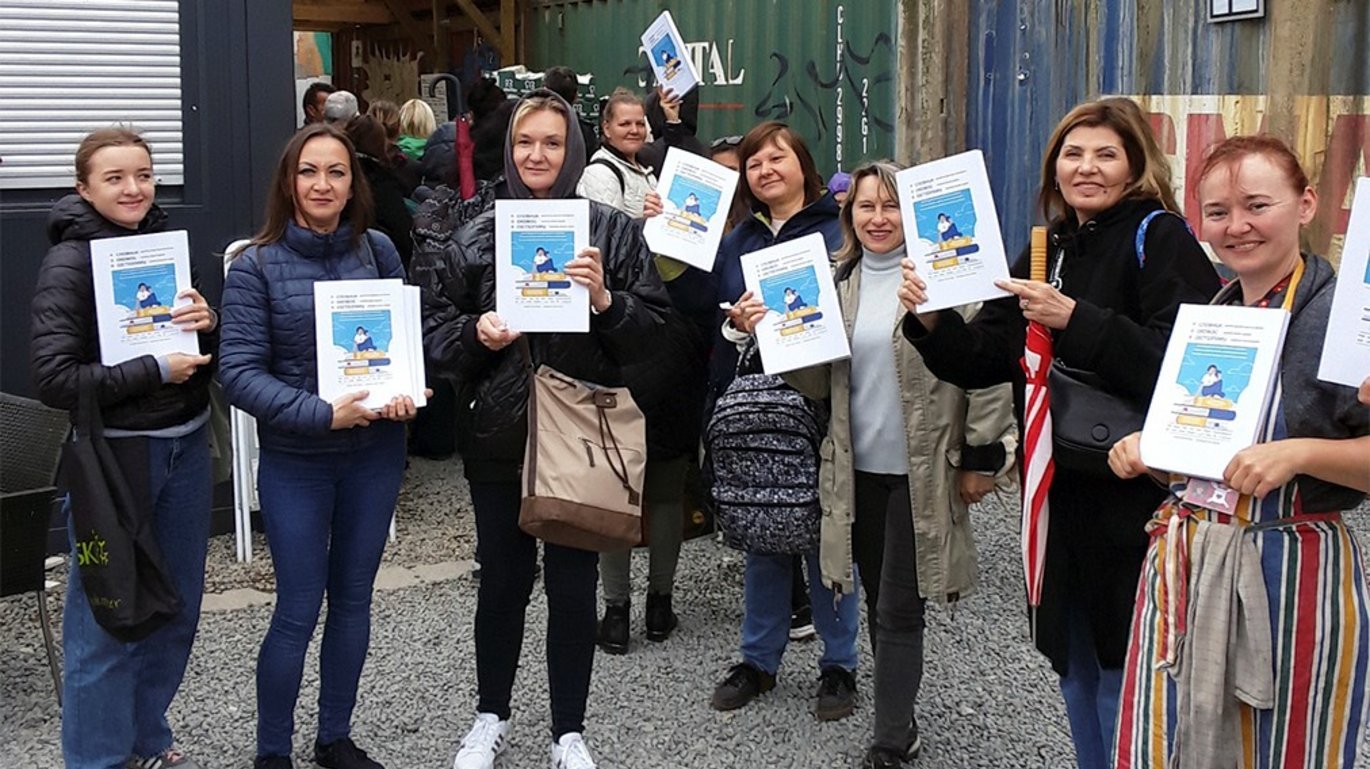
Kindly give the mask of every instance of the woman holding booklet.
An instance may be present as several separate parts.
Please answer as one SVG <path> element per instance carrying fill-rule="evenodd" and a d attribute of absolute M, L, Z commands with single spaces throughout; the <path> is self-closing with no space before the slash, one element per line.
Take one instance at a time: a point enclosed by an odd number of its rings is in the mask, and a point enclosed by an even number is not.
<path fill-rule="evenodd" d="M 65 765 L 74 769 L 174 766 L 195 769 L 198 765 L 175 746 L 166 712 L 182 681 L 198 625 L 210 524 L 211 480 L 209 433 L 211 359 L 216 349 L 218 317 L 195 288 L 187 288 L 177 297 L 190 301 L 171 310 L 172 322 L 184 333 L 198 333 L 200 354 L 141 355 L 114 365 L 102 364 L 93 284 L 92 241 L 164 231 L 168 216 L 156 204 L 151 150 L 141 135 L 125 127 L 96 130 L 82 139 L 75 156 L 76 193 L 60 198 L 49 215 L 48 230 L 52 245 L 41 266 L 32 306 L 32 369 L 39 398 L 49 406 L 71 411 L 75 423 L 83 378 L 96 388 L 106 440 L 124 468 L 145 467 L 145 473 L 125 477 L 135 498 L 144 501 L 169 578 L 183 604 L 173 619 L 140 641 L 126 643 L 109 634 L 95 619 L 81 581 L 74 542 L 63 620 L 62 748 Z M 69 531 L 76 537 L 69 497 L 64 504 Z"/>
<path fill-rule="evenodd" d="M 697 269 L 663 256 L 652 257 L 673 303 L 665 313 L 650 353 L 623 363 L 623 376 L 634 399 L 646 417 L 648 450 L 643 509 L 648 518 L 649 581 L 644 620 L 646 639 L 656 642 L 666 641 L 679 623 L 671 600 L 682 541 L 685 481 L 689 463 L 698 452 L 708 361 L 708 341 L 716 308 L 709 300 L 676 289 L 691 282 L 675 280 L 686 273 L 702 275 Z M 636 168 L 636 157 L 643 144 L 642 102 L 623 89 L 616 89 L 606 105 L 602 123 L 603 143 L 583 172 L 578 187 L 579 195 L 617 209 L 635 219 L 661 214 L 662 204 L 651 169 Z M 600 571 L 605 609 L 596 634 L 599 648 L 610 654 L 625 654 L 630 646 L 631 549 L 601 554 Z M 606 163 L 615 167 L 626 183 L 621 189 Z"/>
<path fill-rule="evenodd" d="M 1356 389 L 1319 380 L 1316 375 L 1336 280 L 1332 266 L 1321 256 L 1299 252 L 1300 227 L 1313 219 L 1318 199 L 1295 155 L 1278 138 L 1232 137 L 1212 149 L 1197 180 L 1204 238 L 1237 277 L 1212 299 L 1212 304 L 1270 308 L 1290 313 L 1273 401 L 1260 442 L 1235 454 L 1219 483 L 1178 475 L 1163 479 L 1171 493 L 1146 526 L 1152 537 L 1137 595 L 1118 723 L 1116 765 L 1122 769 L 1180 766 L 1296 767 L 1352 766 L 1365 740 L 1367 663 L 1370 658 L 1370 605 L 1361 550 L 1340 512 L 1356 507 L 1370 490 L 1370 409 L 1358 403 Z M 1148 471 L 1139 454 L 1139 433 L 1114 445 L 1109 464 L 1122 479 L 1144 476 Z"/>
<path fill-rule="evenodd" d="M 372 218 L 371 196 L 350 139 L 335 127 L 319 122 L 297 132 L 284 149 L 269 192 L 265 224 L 249 246 L 234 259 L 224 283 L 221 377 L 229 402 L 256 418 L 260 449 L 258 493 L 276 577 L 276 604 L 257 664 L 258 729 L 255 769 L 290 769 L 295 710 L 306 654 L 326 594 L 329 606 L 320 659 L 319 723 L 313 749 L 315 763 L 333 769 L 380 769 L 350 738 L 351 718 L 369 642 L 372 591 L 405 468 L 405 425 L 417 413 L 411 396 L 396 396 L 376 412 L 362 404 L 366 391 L 349 393 L 330 403 L 318 397 L 314 286 L 321 281 L 405 277 L 399 254 L 385 234 L 367 228 Z"/>
<path fill-rule="evenodd" d="M 895 166 L 875 162 L 852 171 L 849 198 L 839 215 L 845 242 L 835 256 L 837 294 L 851 343 L 852 358 L 789 374 L 784 377 L 812 399 L 831 400 L 831 414 L 820 473 L 825 533 L 820 553 L 824 584 L 842 585 L 845 593 L 856 589 L 849 553 L 854 553 L 862 577 L 875 657 L 875 735 L 861 765 L 867 769 L 897 769 L 920 753 L 921 739 L 913 712 L 922 678 L 925 600 L 954 602 L 974 591 L 978 581 L 976 554 L 967 508 L 993 489 L 996 477 L 1012 467 L 1016 436 L 1011 389 L 1006 385 L 969 393 L 935 378 L 899 333 L 900 263 L 905 254 L 905 237 L 895 183 Z M 749 328 L 758 312 L 742 320 Z"/>
<path fill-rule="evenodd" d="M 1049 513 L 1039 603 L 1033 614 L 1033 639 L 1059 676 L 1080 769 L 1108 768 L 1135 587 L 1147 546 L 1144 525 L 1163 493 L 1146 479 L 1120 480 L 1108 470 L 1105 451 L 1077 452 L 1061 438 L 1072 429 L 1089 434 L 1094 426 L 1093 412 L 1071 423 L 1072 413 L 1058 409 L 1072 391 L 1112 398 L 1105 411 L 1144 410 L 1151 396 L 1179 303 L 1203 301 L 1218 289 L 1217 275 L 1181 217 L 1160 212 L 1179 210 L 1171 190 L 1169 165 L 1136 103 L 1113 97 L 1076 106 L 1056 125 L 1044 157 L 1039 197 L 1049 228 L 1048 282 L 1030 281 L 1027 253 L 1012 266 L 1013 282 L 1001 285 L 1017 296 L 988 302 L 969 323 L 953 311 L 917 312 L 927 298 L 926 287 L 912 259 L 906 259 L 900 296 L 907 310 L 902 329 L 935 376 L 969 389 L 1011 381 L 1021 388 L 1027 323 L 1036 322 L 1050 331 L 1056 358 L 1051 379 L 1055 473 L 1048 490 Z"/>
<path fill-rule="evenodd" d="M 591 316 L 588 333 L 538 333 L 525 336 L 507 326 L 495 309 L 496 211 L 488 211 L 464 226 L 424 271 L 424 342 L 428 361 L 442 374 L 455 377 L 459 388 L 458 440 L 474 506 L 482 560 L 475 628 L 478 699 L 474 723 L 455 756 L 455 769 L 490 769 L 508 742 L 513 688 L 523 642 L 525 615 L 535 576 L 537 541 L 519 528 L 521 466 L 527 441 L 528 365 L 547 365 L 568 376 L 609 386 L 623 385 L 622 364 L 648 356 L 669 303 L 649 258 L 638 224 L 621 212 L 593 201 L 589 205 L 589 246 L 561 266 L 561 271 L 589 291 Z M 548 602 L 547 649 L 552 729 L 551 759 L 554 769 L 592 769 L 595 765 L 582 735 L 595 647 L 597 553 L 545 542 L 542 574 Z M 505 176 L 496 193 L 501 199 L 536 200 L 572 198 L 585 167 L 584 142 L 570 106 L 552 92 L 540 88 L 523 97 L 515 107 L 505 151 Z"/>

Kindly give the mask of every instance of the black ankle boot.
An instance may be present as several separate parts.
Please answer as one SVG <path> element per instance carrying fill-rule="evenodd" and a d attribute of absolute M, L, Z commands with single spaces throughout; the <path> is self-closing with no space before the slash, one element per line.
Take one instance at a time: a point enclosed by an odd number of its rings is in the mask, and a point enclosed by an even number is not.
<path fill-rule="evenodd" d="M 654 642 L 659 642 L 667 640 L 678 624 L 678 619 L 672 610 L 671 601 L 671 594 L 648 593 L 646 604 L 646 614 L 645 619 L 647 640 Z"/>
<path fill-rule="evenodd" d="M 603 617 L 599 624 L 596 642 L 600 649 L 611 654 L 624 654 L 628 651 L 629 643 L 629 603 L 606 605 Z"/>

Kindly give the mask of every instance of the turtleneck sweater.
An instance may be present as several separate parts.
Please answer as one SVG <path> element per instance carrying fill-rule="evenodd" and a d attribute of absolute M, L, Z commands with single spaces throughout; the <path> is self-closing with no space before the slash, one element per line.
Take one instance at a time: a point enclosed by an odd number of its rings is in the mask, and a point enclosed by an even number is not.
<path fill-rule="evenodd" d="M 888 253 L 877 254 L 863 248 L 859 267 L 860 277 L 857 307 L 851 339 L 851 424 L 854 466 L 856 470 L 869 473 L 900 475 L 908 472 L 907 438 L 900 396 L 900 385 L 894 357 L 895 332 L 900 316 L 897 292 L 901 278 L 900 263 L 905 254 L 905 247 L 901 245 Z"/>

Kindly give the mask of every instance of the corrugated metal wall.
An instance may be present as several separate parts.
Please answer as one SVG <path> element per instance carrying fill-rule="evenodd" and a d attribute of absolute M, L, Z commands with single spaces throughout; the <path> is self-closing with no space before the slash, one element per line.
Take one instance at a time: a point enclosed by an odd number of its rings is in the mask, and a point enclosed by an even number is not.
<path fill-rule="evenodd" d="M 1075 103 L 1104 94 L 1137 96 L 1149 112 L 1183 188 L 1186 176 L 1197 171 L 1207 147 L 1225 136 L 1262 130 L 1282 136 L 1296 147 L 1321 193 L 1320 215 L 1308 232 L 1311 249 L 1337 254 L 1349 214 L 1351 181 L 1365 172 L 1370 150 L 1370 4 L 1362 0 L 1271 0 L 1267 19 L 1211 24 L 1206 20 L 1206 3 L 1165 0 L 973 0 L 970 6 L 970 72 L 966 143 L 985 149 L 1009 247 L 1026 243 L 1045 141 L 1056 121 Z M 1186 194 L 1186 215 L 1197 222 L 1196 202 Z"/>
<path fill-rule="evenodd" d="M 639 89 L 650 71 L 640 51 L 640 34 L 661 11 L 669 7 L 705 83 L 701 92 L 700 136 L 705 140 L 743 132 L 764 119 L 784 119 L 809 140 L 822 172 L 851 167 L 864 158 L 895 156 L 896 86 L 899 79 L 896 52 L 897 3 L 893 0 L 751 0 L 664 2 L 657 0 L 534 0 L 528 10 L 527 45 L 529 69 L 541 70 L 561 63 L 595 75 L 597 92 L 607 94 L 617 84 Z"/>

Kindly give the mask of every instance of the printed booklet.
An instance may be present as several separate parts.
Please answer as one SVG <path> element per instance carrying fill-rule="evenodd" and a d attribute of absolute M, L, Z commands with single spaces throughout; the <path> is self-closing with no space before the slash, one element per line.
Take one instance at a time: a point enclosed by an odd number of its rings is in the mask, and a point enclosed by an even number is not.
<path fill-rule="evenodd" d="M 765 374 L 778 374 L 850 357 L 848 339 L 832 276 L 826 244 L 821 234 L 813 233 L 803 237 L 743 255 L 741 265 L 746 289 L 762 300 L 768 311 L 755 329 Z"/>
<path fill-rule="evenodd" d="M 496 312 L 509 328 L 522 332 L 589 332 L 589 294 L 585 287 L 574 282 L 562 269 L 589 245 L 589 202 L 583 199 L 562 200 L 501 200 L 496 202 Z"/>
<path fill-rule="evenodd" d="M 671 147 L 666 155 L 657 189 L 663 204 L 663 214 L 645 220 L 644 236 L 650 249 L 655 253 L 676 259 L 705 271 L 712 270 L 740 174 L 724 166 L 686 151 Z"/>
<path fill-rule="evenodd" d="M 1320 363 L 1318 378 L 1325 381 L 1357 387 L 1370 375 L 1370 177 L 1358 180 L 1351 210 Z"/>
<path fill-rule="evenodd" d="M 198 334 L 185 331 L 172 322 L 171 312 L 175 307 L 191 304 L 191 299 L 177 299 L 178 293 L 192 287 L 187 233 L 183 230 L 92 240 L 90 244 L 93 283 L 101 361 L 105 366 L 113 366 L 143 355 L 158 357 L 177 352 L 193 355 L 200 354 Z"/>
<path fill-rule="evenodd" d="M 655 74 L 658 85 L 671 92 L 680 99 L 701 82 L 683 38 L 677 28 L 669 11 L 663 11 L 641 36 L 642 48 Z"/>
<path fill-rule="evenodd" d="M 1278 377 L 1278 367 L 1290 314 L 1282 309 L 1182 304 L 1179 309 L 1142 432 L 1140 449 L 1143 462 L 1150 468 L 1219 481 L 1233 456 L 1258 441 Z"/>
<path fill-rule="evenodd" d="M 399 279 L 356 280 L 319 281 L 314 284 L 318 395 L 330 403 L 345 394 L 367 389 L 369 393 L 362 405 L 377 411 L 398 395 L 410 396 L 418 408 L 426 405 L 421 321 L 420 290 L 406 285 Z"/>
<path fill-rule="evenodd" d="M 993 281 L 1010 279 L 1007 259 L 981 150 L 973 150 L 899 171 L 895 174 L 909 258 L 914 260 L 917 272 L 927 284 L 928 301 L 919 311 L 928 312 L 1008 296 L 1007 292 L 995 286 Z"/>

